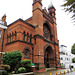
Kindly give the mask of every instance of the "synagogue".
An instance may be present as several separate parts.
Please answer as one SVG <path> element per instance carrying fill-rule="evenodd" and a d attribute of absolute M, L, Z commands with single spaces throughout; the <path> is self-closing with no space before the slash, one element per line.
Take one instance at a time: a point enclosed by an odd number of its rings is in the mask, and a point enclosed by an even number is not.
<path fill-rule="evenodd" d="M 39 72 L 44 72 L 46 68 L 57 68 L 57 70 L 60 66 L 60 62 L 59 47 L 59 42 L 57 36 L 57 28 L 56 19 L 55 14 L 56 16 L 56 10 L 52 3 L 49 5 L 47 11 L 45 7 L 43 10 L 42 5 L 42 0 L 33 0 L 32 8 L 33 6 L 32 12 L 32 16 L 25 20 L 21 19 L 19 19 L 8 25 L 7 24 L 6 19 L 6 15 L 3 16 L 0 21 L 0 58 L 1 58 L 2 54 L 5 52 L 7 52 L 15 50 L 21 51 L 23 56 L 22 59 L 22 60 L 29 59 L 33 62 L 35 66 L 35 70 Z M 1 63 L 1 59 L 0 59 L 0 63 Z"/>

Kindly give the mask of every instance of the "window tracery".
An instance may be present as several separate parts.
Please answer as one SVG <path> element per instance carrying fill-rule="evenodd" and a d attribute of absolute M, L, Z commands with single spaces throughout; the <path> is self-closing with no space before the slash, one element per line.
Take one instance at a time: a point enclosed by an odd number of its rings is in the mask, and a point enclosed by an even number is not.
<path fill-rule="evenodd" d="M 27 56 L 29 56 L 29 51 L 30 50 L 26 49 L 24 54 Z"/>
<path fill-rule="evenodd" d="M 46 39 L 50 40 L 50 30 L 47 24 L 44 24 L 43 27 L 43 35 Z"/>
<path fill-rule="evenodd" d="M 24 49 L 24 57 L 26 58 L 30 58 L 30 53 L 29 49 Z"/>

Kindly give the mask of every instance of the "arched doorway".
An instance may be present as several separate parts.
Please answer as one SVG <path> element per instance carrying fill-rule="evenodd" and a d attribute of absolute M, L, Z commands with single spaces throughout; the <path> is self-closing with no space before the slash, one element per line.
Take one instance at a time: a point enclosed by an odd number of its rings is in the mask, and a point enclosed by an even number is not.
<path fill-rule="evenodd" d="M 51 46 L 47 46 L 45 49 L 44 54 L 44 64 L 46 68 L 50 68 L 51 65 L 50 61 L 51 63 L 51 58 L 53 58 L 53 51 Z"/>

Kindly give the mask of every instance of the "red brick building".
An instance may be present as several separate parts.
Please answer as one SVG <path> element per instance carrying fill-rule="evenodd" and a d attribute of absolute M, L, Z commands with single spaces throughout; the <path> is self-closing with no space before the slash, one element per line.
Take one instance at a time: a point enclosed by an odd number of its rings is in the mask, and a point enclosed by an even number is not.
<path fill-rule="evenodd" d="M 20 50 L 22 52 L 23 56 L 22 60 L 25 59 L 30 59 L 35 65 L 37 67 L 36 70 L 40 71 L 38 72 L 45 71 L 45 68 L 59 68 L 60 64 L 59 46 L 59 42 L 57 38 L 57 27 L 56 23 L 55 12 L 56 10 L 52 4 L 48 6 L 48 13 L 46 9 L 42 9 L 42 0 L 33 0 L 33 5 L 32 3 L 33 8 L 32 13 L 33 14 L 32 17 L 31 17 L 26 20 L 19 19 L 12 23 L 8 25 L 6 23 L 6 16 L 5 14 L 2 18 L 2 23 L 0 25 L 1 26 L 0 29 L 0 53 L 7 51 L 5 52 L 7 52 L 15 50 Z"/>

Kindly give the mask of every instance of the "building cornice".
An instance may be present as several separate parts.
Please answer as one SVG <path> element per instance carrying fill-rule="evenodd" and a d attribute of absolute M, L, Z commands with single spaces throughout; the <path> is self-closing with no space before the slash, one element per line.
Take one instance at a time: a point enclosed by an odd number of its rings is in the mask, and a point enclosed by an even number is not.
<path fill-rule="evenodd" d="M 0 28 L 5 29 L 7 29 L 7 26 L 3 26 L 5 25 L 0 24 Z"/>
<path fill-rule="evenodd" d="M 20 18 L 21 19 L 19 19 L 8 25 L 8 27 L 19 21 L 21 21 L 30 26 L 34 28 L 35 30 L 35 26 L 34 26 L 31 24 L 25 21 Z"/>
<path fill-rule="evenodd" d="M 35 37 L 33 38 L 38 38 L 42 39 L 46 42 L 50 43 L 54 45 L 57 45 L 58 47 L 58 43 L 55 42 L 50 40 L 48 40 L 43 36 L 38 34 L 33 36 Z"/>
<path fill-rule="evenodd" d="M 5 44 L 8 45 L 16 42 L 20 42 L 25 43 L 30 45 L 34 45 L 33 44 L 25 41 L 19 40 L 18 40 L 8 43 Z"/>

